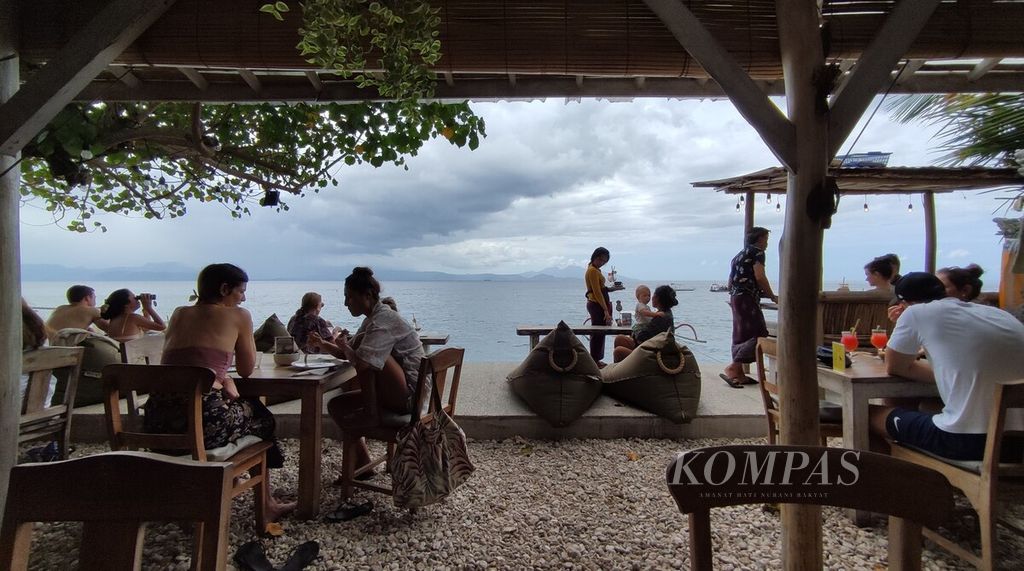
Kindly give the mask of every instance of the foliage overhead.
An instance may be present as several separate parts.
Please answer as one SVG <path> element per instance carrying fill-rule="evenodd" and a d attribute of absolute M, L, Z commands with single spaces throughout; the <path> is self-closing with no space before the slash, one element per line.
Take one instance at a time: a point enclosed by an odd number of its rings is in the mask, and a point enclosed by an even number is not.
<path fill-rule="evenodd" d="M 432 8 L 428 0 L 303 0 L 301 4 L 303 22 L 299 32 L 302 38 L 297 47 L 310 63 L 335 71 L 346 78 L 353 77 L 359 86 L 376 88 L 383 98 L 405 100 L 432 97 L 436 78 L 429 68 L 441 59 L 441 44 L 439 40 L 440 8 Z M 262 5 L 261 10 L 282 21 L 289 8 L 288 2 L 279 1 Z"/>
<path fill-rule="evenodd" d="M 416 155 L 425 141 L 440 135 L 458 147 L 476 148 L 485 132 L 483 120 L 472 113 L 467 104 L 421 103 L 433 95 L 435 79 L 430 67 L 442 57 L 438 38 L 439 12 L 425 0 L 305 0 L 301 3 L 303 18 L 298 49 L 311 63 L 354 79 L 360 87 L 375 89 L 387 102 L 281 105 L 202 105 L 198 103 L 101 103 L 68 105 L 23 151 L 23 200 L 41 200 L 58 224 L 79 232 L 106 228 L 92 217 L 99 211 L 129 215 L 140 212 L 146 219 L 184 216 L 188 200 L 222 203 L 236 218 L 248 213 L 255 203 L 287 209 L 280 193 L 299 195 L 338 184 L 334 176 L 337 167 L 365 162 L 377 167 L 387 163 L 404 166 L 405 156 Z M 259 8 L 281 21 L 290 10 L 288 2 L 276 1 Z"/>
<path fill-rule="evenodd" d="M 68 105 L 22 152 L 22 200 L 41 199 L 58 224 L 77 232 L 106 228 L 92 217 L 99 211 L 129 215 L 140 212 L 146 219 L 184 216 L 188 200 L 222 203 L 236 218 L 248 213 L 257 202 L 287 210 L 286 202 L 276 203 L 280 192 L 301 196 L 339 183 L 333 176 L 338 166 L 365 163 L 378 167 L 386 163 L 404 165 L 406 156 L 415 156 L 426 140 L 441 136 L 455 146 L 475 149 L 484 133 L 484 121 L 472 113 L 467 104 L 390 102 L 344 104 L 250 105 L 206 105 L 183 103 L 104 103 Z"/>
<path fill-rule="evenodd" d="M 928 124 L 941 126 L 937 135 L 940 150 L 946 153 L 942 160 L 945 165 L 975 165 L 1008 164 L 1015 150 L 1024 148 L 1024 98 L 1019 94 L 930 94 L 926 95 L 910 95 L 899 97 L 886 106 L 895 119 L 901 122 L 921 121 Z"/>

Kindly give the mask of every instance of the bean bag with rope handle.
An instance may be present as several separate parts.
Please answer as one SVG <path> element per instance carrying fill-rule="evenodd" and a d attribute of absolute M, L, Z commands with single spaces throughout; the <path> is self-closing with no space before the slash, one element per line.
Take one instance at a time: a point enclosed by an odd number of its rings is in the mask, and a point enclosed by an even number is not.
<path fill-rule="evenodd" d="M 701 375 L 698 363 L 688 347 L 677 344 L 671 332 L 662 332 L 645 341 L 620 362 L 611 364 L 602 370 L 604 393 L 614 398 L 665 418 L 677 424 L 688 423 L 696 416 L 701 390 Z"/>
<path fill-rule="evenodd" d="M 530 409 L 556 427 L 567 426 L 585 413 L 601 393 L 601 377 L 600 370 L 586 348 L 563 321 L 550 333 L 534 347 L 526 358 L 507 378 L 513 391 L 525 402 Z"/>

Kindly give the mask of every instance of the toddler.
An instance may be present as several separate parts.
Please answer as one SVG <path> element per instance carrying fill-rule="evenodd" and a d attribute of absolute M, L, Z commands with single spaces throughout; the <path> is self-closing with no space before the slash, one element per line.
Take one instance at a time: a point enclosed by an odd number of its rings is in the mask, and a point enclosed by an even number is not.
<path fill-rule="evenodd" d="M 635 293 L 637 301 L 634 313 L 634 320 L 633 331 L 636 332 L 644 328 L 651 319 L 660 313 L 652 311 L 649 305 L 652 295 L 649 287 L 641 284 L 636 288 Z"/>

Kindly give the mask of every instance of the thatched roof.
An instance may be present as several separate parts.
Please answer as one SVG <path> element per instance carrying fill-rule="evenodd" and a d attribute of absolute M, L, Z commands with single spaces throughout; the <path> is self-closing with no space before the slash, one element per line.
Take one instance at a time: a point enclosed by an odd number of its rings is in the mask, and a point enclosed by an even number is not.
<path fill-rule="evenodd" d="M 1013 168 L 963 167 L 955 168 L 924 167 L 831 167 L 828 175 L 835 177 L 840 194 L 879 194 L 944 193 L 967 190 L 985 190 L 997 188 L 1024 188 L 1024 178 Z M 692 182 L 694 187 L 710 187 L 727 194 L 762 193 L 785 194 L 787 190 L 787 173 L 783 167 L 773 167 L 740 176 L 716 180 Z"/>
<path fill-rule="evenodd" d="M 440 97 L 500 98 L 559 96 L 721 96 L 721 91 L 642 0 L 434 0 L 443 15 L 440 30 L 444 57 L 437 66 Z M 257 10 L 266 0 L 179 0 L 82 94 L 83 99 L 174 99 L 237 100 L 340 99 L 368 96 L 348 82 L 306 63 L 296 49 L 301 14 L 294 9 L 282 23 Z M 909 68 L 894 86 L 896 92 L 933 91 L 1024 90 L 1024 62 L 1004 59 L 1024 56 L 1020 25 L 1024 20 L 1024 3 L 983 0 L 964 0 L 941 3 L 900 64 Z M 710 33 L 769 94 L 783 91 L 774 0 L 719 0 L 715 2 L 685 2 Z M 48 62 L 104 1 L 20 0 L 21 58 L 30 65 Z M 848 71 L 885 20 L 893 2 L 850 0 L 824 3 L 828 59 Z"/>

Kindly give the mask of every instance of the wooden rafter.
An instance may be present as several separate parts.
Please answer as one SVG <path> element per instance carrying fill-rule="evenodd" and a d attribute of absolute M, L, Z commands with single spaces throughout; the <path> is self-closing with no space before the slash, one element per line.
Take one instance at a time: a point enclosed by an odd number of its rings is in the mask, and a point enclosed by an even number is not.
<path fill-rule="evenodd" d="M 259 94 L 262 90 L 262 86 L 260 81 L 252 71 L 247 69 L 240 69 L 238 73 L 248 86 L 254 93 Z"/>
<path fill-rule="evenodd" d="M 199 91 L 204 92 L 208 89 L 209 85 L 208 81 L 200 72 L 193 68 L 189 67 L 182 67 L 177 68 Z"/>
<path fill-rule="evenodd" d="M 1003 58 L 985 58 L 975 66 L 967 76 L 967 80 L 970 82 L 976 81 L 985 75 L 1000 63 Z"/>
<path fill-rule="evenodd" d="M 66 105 L 119 55 L 128 46 L 167 10 L 176 0 L 113 0 L 107 4 L 81 29 L 75 34 L 56 57 L 27 81 L 10 100 L 0 106 L 0 154 L 15 155 Z"/>
<path fill-rule="evenodd" d="M 758 132 L 781 163 L 796 170 L 796 133 L 793 125 L 778 108 L 774 105 L 736 61 L 714 38 L 688 8 L 676 0 L 645 0 L 646 4 L 660 19 L 689 54 L 693 56 L 718 83 L 739 111 Z"/>
<path fill-rule="evenodd" d="M 916 0 L 898 2 L 866 50 L 841 90 L 833 97 L 829 120 L 829 157 L 834 157 L 853 129 L 873 98 L 891 78 L 891 72 L 898 62 L 903 58 L 941 0 Z"/>

